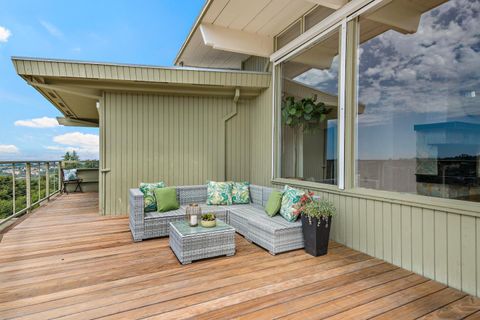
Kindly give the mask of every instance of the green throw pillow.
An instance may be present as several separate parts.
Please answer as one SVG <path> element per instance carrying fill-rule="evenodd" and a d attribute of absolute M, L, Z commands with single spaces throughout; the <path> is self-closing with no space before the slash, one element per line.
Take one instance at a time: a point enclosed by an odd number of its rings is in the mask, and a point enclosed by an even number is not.
<path fill-rule="evenodd" d="M 294 205 L 298 203 L 303 195 L 305 194 L 304 192 L 294 188 L 292 188 L 286 185 L 283 193 L 281 206 L 280 213 L 286 220 L 291 222 L 296 221 L 298 217 L 294 213 L 294 209 L 295 211 Z"/>
<path fill-rule="evenodd" d="M 158 182 L 156 183 L 140 183 L 139 190 L 143 193 L 144 197 L 144 212 L 152 212 L 157 211 L 157 208 L 155 195 L 154 191 L 159 188 L 164 188 L 166 183 L 162 182 Z"/>
<path fill-rule="evenodd" d="M 232 200 L 233 204 L 248 204 L 250 203 L 249 182 L 234 182 L 232 185 Z"/>
<path fill-rule="evenodd" d="M 232 205 L 232 182 L 219 182 L 209 181 L 207 185 L 207 204 L 212 205 Z"/>
<path fill-rule="evenodd" d="M 156 203 L 158 212 L 165 212 L 178 209 L 180 206 L 177 199 L 177 193 L 175 188 L 160 188 L 155 190 Z"/>
<path fill-rule="evenodd" d="M 268 200 L 265 207 L 265 212 L 266 212 L 268 216 L 272 217 L 276 215 L 279 211 L 281 207 L 282 201 L 282 192 L 275 190 L 271 192 Z"/>

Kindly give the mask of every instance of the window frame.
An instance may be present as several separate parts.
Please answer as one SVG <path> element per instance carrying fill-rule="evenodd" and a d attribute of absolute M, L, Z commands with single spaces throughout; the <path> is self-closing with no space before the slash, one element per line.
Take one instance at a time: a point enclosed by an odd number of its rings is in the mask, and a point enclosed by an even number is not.
<path fill-rule="evenodd" d="M 276 94 L 279 88 L 278 84 L 279 64 L 293 54 L 304 49 L 312 42 L 318 39 L 333 27 L 337 27 L 344 21 L 347 26 L 347 35 L 351 28 L 349 24 L 352 23 L 356 28 L 353 33 L 358 32 L 358 17 L 371 11 L 375 10 L 392 0 L 353 0 L 318 24 L 311 28 L 271 55 L 270 60 L 272 64 L 272 116 L 271 183 L 279 185 L 287 184 L 301 188 L 307 188 L 313 190 L 331 192 L 332 194 L 349 196 L 378 201 L 387 201 L 393 204 L 406 205 L 476 217 L 480 218 L 480 203 L 462 200 L 438 198 L 429 196 L 390 191 L 370 189 L 355 186 L 356 167 L 355 162 L 356 148 L 355 141 L 357 133 L 356 119 L 358 95 L 356 84 L 358 75 L 356 58 L 358 49 L 356 45 L 347 47 L 346 66 L 346 76 L 344 84 L 346 101 L 345 130 L 345 157 L 343 165 L 345 169 L 344 184 L 344 190 L 338 188 L 338 186 L 306 181 L 301 181 L 281 178 L 277 175 L 279 162 L 277 156 L 281 156 L 278 152 L 278 142 L 281 141 L 278 131 L 277 109 L 279 105 L 277 100 L 280 96 Z M 351 44 L 347 37 L 347 46 Z M 357 42 L 358 36 L 354 35 Z M 351 89 L 348 85 L 354 85 Z"/>
<path fill-rule="evenodd" d="M 439 210 L 439 209 L 464 215 L 468 215 L 480 217 L 480 202 L 439 197 L 396 191 L 369 188 L 358 186 L 356 179 L 358 171 L 357 160 L 358 146 L 357 142 L 358 132 L 358 125 L 357 121 L 358 111 L 359 91 L 358 82 L 360 61 L 356 59 L 358 50 L 360 45 L 359 41 L 360 37 L 360 17 L 381 8 L 383 5 L 388 4 L 391 0 L 375 0 L 360 10 L 353 13 L 347 17 L 347 23 L 352 22 L 355 24 L 355 33 L 353 46 L 351 47 L 350 52 L 355 59 L 352 70 L 348 70 L 353 73 L 354 83 L 352 98 L 353 107 L 355 112 L 350 120 L 353 132 L 351 137 L 352 141 L 350 160 L 352 184 L 349 190 L 355 194 L 371 198 L 382 199 L 388 199 L 392 202 L 396 202 L 409 205 L 420 206 L 434 210 Z M 472 212 L 475 214 L 466 214 L 465 212 Z"/>
<path fill-rule="evenodd" d="M 338 151 L 337 158 L 337 185 L 331 185 L 319 182 L 309 182 L 309 184 L 343 190 L 345 189 L 345 95 L 346 59 L 347 55 L 346 52 L 347 20 L 344 18 L 326 29 L 302 45 L 281 58 L 273 62 L 272 78 L 273 93 L 272 100 L 273 104 L 272 121 L 272 181 L 293 183 L 297 180 L 281 178 L 281 91 L 282 87 L 281 74 L 281 67 L 284 62 L 316 45 L 336 31 L 339 33 L 339 54 L 340 56 L 338 82 L 338 106 L 337 147 Z"/>

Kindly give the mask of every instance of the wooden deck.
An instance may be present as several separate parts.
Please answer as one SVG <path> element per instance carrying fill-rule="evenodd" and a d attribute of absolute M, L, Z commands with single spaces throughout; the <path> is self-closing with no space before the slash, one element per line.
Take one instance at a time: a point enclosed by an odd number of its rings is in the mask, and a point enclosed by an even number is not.
<path fill-rule="evenodd" d="M 237 236 L 237 254 L 232 257 L 223 257 L 201 261 L 185 266 L 180 265 L 171 251 L 166 238 L 132 243 L 127 218 L 111 218 L 97 216 L 97 193 L 61 196 L 40 208 L 5 235 L 0 244 L 0 319 L 20 318 L 25 319 L 92 319 L 96 318 L 125 319 L 145 318 L 168 319 L 194 318 L 199 319 L 235 318 L 256 319 L 286 318 L 291 319 L 366 319 L 375 317 L 379 319 L 413 319 L 421 317 L 428 319 L 480 319 L 480 300 L 379 260 L 332 242 L 328 256 L 316 258 L 307 255 L 301 250 L 273 256 Z"/>

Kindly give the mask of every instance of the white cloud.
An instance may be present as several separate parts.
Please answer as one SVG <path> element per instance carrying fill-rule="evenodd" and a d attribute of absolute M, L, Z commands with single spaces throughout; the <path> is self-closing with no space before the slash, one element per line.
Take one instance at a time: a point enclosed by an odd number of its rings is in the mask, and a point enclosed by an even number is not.
<path fill-rule="evenodd" d="M 49 34 L 55 37 L 59 38 L 63 37 L 63 34 L 61 30 L 51 23 L 43 20 L 39 20 L 40 24 L 46 29 Z"/>
<path fill-rule="evenodd" d="M 75 151 L 79 154 L 80 158 L 84 160 L 89 159 L 98 159 L 99 151 L 99 136 L 94 134 L 87 134 L 79 132 L 74 132 L 56 136 L 52 140 L 59 145 L 49 146 L 44 147 L 48 150 L 65 152 L 70 151 Z"/>
<path fill-rule="evenodd" d="M 457 118 L 480 117 L 478 102 L 474 99 L 466 97 L 466 92 L 477 90 L 479 84 L 477 72 L 480 68 L 480 62 L 478 49 L 478 12 L 480 12 L 480 1 L 450 1 L 422 16 L 418 32 L 406 35 L 390 30 L 377 37 L 362 44 L 359 99 L 366 107 L 365 113 L 358 118 L 362 125 L 378 125 L 391 122 L 392 116 L 397 115 L 399 123 L 403 123 L 402 117 L 416 117 L 426 122 L 447 121 Z"/>
<path fill-rule="evenodd" d="M 0 154 L 15 154 L 19 152 L 19 149 L 14 145 L 4 145 L 0 144 Z"/>
<path fill-rule="evenodd" d="M 0 26 L 0 42 L 7 42 L 9 38 L 11 35 L 11 31 L 8 29 L 2 26 Z"/>
<path fill-rule="evenodd" d="M 19 126 L 35 128 L 50 128 L 60 126 L 55 118 L 43 117 L 42 118 L 38 118 L 27 120 L 18 120 L 14 122 L 15 126 Z"/>

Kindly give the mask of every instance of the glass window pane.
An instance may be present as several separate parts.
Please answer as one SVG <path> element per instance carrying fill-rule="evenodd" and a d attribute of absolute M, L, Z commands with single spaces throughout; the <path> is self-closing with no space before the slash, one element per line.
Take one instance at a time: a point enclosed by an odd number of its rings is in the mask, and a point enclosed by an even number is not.
<path fill-rule="evenodd" d="M 281 150 L 281 177 L 302 180 L 332 184 L 337 184 L 337 131 L 338 97 L 338 61 L 339 34 L 338 30 L 319 43 L 297 55 L 281 65 L 282 89 L 282 103 Z"/>
<path fill-rule="evenodd" d="M 305 16 L 305 30 L 308 30 L 323 20 L 335 11 L 334 9 L 329 8 L 321 6 L 318 6 L 306 15 Z"/>
<path fill-rule="evenodd" d="M 479 20 L 480 1 L 465 0 L 443 1 L 405 1 L 395 0 L 375 12 L 360 18 L 359 35 L 358 97 L 359 105 L 357 124 L 357 185 L 361 187 L 470 201 L 480 201 L 480 28 Z"/>
<path fill-rule="evenodd" d="M 302 32 L 301 27 L 301 21 L 299 20 L 292 25 L 286 30 L 282 33 L 276 38 L 277 50 L 283 47 L 291 41 L 298 37 Z"/>

